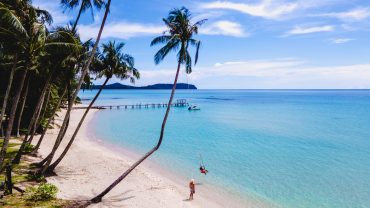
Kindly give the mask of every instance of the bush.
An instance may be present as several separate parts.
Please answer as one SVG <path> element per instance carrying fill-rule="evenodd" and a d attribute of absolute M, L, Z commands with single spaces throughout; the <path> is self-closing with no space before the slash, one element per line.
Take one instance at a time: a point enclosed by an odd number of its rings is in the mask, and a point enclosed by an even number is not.
<path fill-rule="evenodd" d="M 24 146 L 24 151 L 25 153 L 29 153 L 33 151 L 34 147 L 32 144 L 26 143 L 25 148 Z"/>
<path fill-rule="evenodd" d="M 45 177 L 36 173 L 31 173 L 27 175 L 26 178 L 27 180 L 41 182 L 46 182 L 46 181 Z"/>
<path fill-rule="evenodd" d="M 56 195 L 58 191 L 57 187 L 55 185 L 47 183 L 41 183 L 37 188 L 33 187 L 30 187 L 26 189 L 25 195 L 25 199 L 29 201 L 46 201 L 51 200 L 56 198 Z"/>

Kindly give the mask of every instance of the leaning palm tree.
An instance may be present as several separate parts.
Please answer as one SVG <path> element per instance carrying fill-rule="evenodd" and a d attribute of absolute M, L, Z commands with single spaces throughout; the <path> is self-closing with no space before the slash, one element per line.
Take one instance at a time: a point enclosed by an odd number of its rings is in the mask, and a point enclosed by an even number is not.
<path fill-rule="evenodd" d="M 80 79 L 79 80 L 75 90 L 71 99 L 71 104 L 69 105 L 61 127 L 59 132 L 55 143 L 53 147 L 50 155 L 42 168 L 38 171 L 37 175 L 44 175 L 45 172 L 51 163 L 56 151 L 59 146 L 62 139 L 63 133 L 66 128 L 67 123 L 69 119 L 72 108 L 72 106 L 76 99 L 85 77 L 87 74 L 89 70 L 90 64 L 91 64 L 94 57 L 101 37 L 108 15 L 110 8 L 111 0 L 108 0 L 107 5 L 106 3 L 106 8 L 102 22 L 98 33 L 96 41 L 92 50 L 90 56 L 83 67 L 81 71 Z"/>
<path fill-rule="evenodd" d="M 190 54 L 188 50 L 188 45 L 196 46 L 195 65 L 198 60 L 198 53 L 200 45 L 200 41 L 193 39 L 193 35 L 198 33 L 198 27 L 203 24 L 206 20 L 199 21 L 194 24 L 191 23 L 191 14 L 184 6 L 180 9 L 175 9 L 170 12 L 167 18 L 163 19 L 164 22 L 169 30 L 167 31 L 168 35 L 166 33 L 162 36 L 155 38 L 151 43 L 152 46 L 161 43 L 166 44 L 155 55 L 154 60 L 157 65 L 172 51 L 178 51 L 177 58 L 178 56 L 178 64 L 175 78 L 170 98 L 168 102 L 167 109 L 162 124 L 159 139 L 157 145 L 154 147 L 128 169 L 116 180 L 102 192 L 98 195 L 90 200 L 90 203 L 97 203 L 101 201 L 103 197 L 121 181 L 132 172 L 135 168 L 156 151 L 158 150 L 161 145 L 163 139 L 165 127 L 170 110 L 175 91 L 181 65 L 184 64 L 186 67 L 186 72 L 189 73 L 192 71 L 192 62 Z"/>
<path fill-rule="evenodd" d="M 79 11 L 76 19 L 73 25 L 72 30 L 73 31 L 75 31 L 81 15 L 83 12 L 89 9 L 90 9 L 92 16 L 94 16 L 93 13 L 93 7 L 97 8 L 99 11 L 104 5 L 104 0 L 81 0 L 81 3 L 80 0 L 61 0 L 61 2 L 62 6 L 66 9 L 73 9 L 79 5 L 80 5 Z"/>
<path fill-rule="evenodd" d="M 71 33 L 66 32 L 57 30 L 57 31 L 48 34 L 45 32 L 43 32 L 42 37 L 41 43 L 37 44 L 37 47 L 32 54 L 36 54 L 37 51 L 40 50 L 45 53 L 37 61 L 44 63 L 43 59 L 49 59 L 54 61 L 54 65 L 50 64 L 48 68 L 44 70 L 45 76 L 46 76 L 40 96 L 38 100 L 30 122 L 28 127 L 28 131 L 24 138 L 22 143 L 14 159 L 13 158 L 13 163 L 18 164 L 20 160 L 27 143 L 29 143 L 28 136 L 32 134 L 37 125 L 38 118 L 40 114 L 43 103 L 45 99 L 46 93 L 52 81 L 55 76 L 58 71 L 56 68 L 55 63 L 62 62 L 63 57 L 69 56 L 65 54 L 73 53 L 77 53 L 81 48 L 79 42 L 74 37 Z M 62 60 L 58 61 L 58 59 L 62 59 Z"/>
<path fill-rule="evenodd" d="M 12 57 L 14 60 L 11 68 L 9 77 L 6 91 L 4 97 L 1 111 L 0 118 L 0 136 L 4 136 L 2 134 L 3 131 L 2 128 L 3 117 L 4 119 L 6 108 L 7 108 L 8 100 L 10 93 L 13 80 L 14 76 L 17 66 L 18 59 L 18 55 L 16 53 L 15 57 Z"/>
<path fill-rule="evenodd" d="M 16 40 L 18 44 L 22 43 L 26 45 L 29 39 L 29 35 L 27 30 L 24 26 L 21 21 L 22 20 L 10 6 L 0 3 L 0 31 L 1 39 L 5 38 L 12 37 Z M 15 91 L 15 95 L 13 98 L 11 107 L 9 115 L 8 125 L 7 126 L 3 143 L 0 153 L 0 171 L 4 164 L 5 155 L 7 150 L 15 118 L 16 111 L 19 99 L 20 99 L 21 93 L 27 73 L 27 68 L 20 71 L 20 77 L 18 85 Z"/>
<path fill-rule="evenodd" d="M 60 106 L 67 91 L 67 86 L 65 86 L 62 93 L 59 98 L 52 111 L 50 117 L 49 117 L 44 129 L 37 143 L 32 152 L 32 154 L 36 154 L 37 153 L 40 146 L 48 129 L 51 124 L 52 120 L 53 120 L 54 116 L 59 109 Z"/>
<path fill-rule="evenodd" d="M 72 103 L 71 88 L 71 83 L 74 79 L 80 68 L 83 68 L 85 62 L 89 57 L 91 53 L 92 49 L 94 45 L 91 40 L 89 40 L 82 44 L 83 48 L 83 50 L 76 56 L 71 56 L 69 59 L 65 60 L 65 65 L 63 70 L 61 71 L 65 71 L 64 75 L 60 76 L 64 79 L 63 83 L 66 83 L 67 91 L 68 108 L 71 107 Z M 68 118 L 65 123 L 63 120 L 64 125 L 60 128 L 57 139 L 55 140 L 52 151 L 41 161 L 36 165 L 40 167 L 44 165 L 49 159 L 51 157 L 54 155 L 64 137 L 69 125 L 69 115 Z M 85 76 L 83 81 L 83 85 L 86 81 L 86 78 L 90 76 Z M 78 35 L 74 34 L 78 39 L 79 39 Z M 40 141 L 42 137 L 40 137 Z M 69 31 L 72 32 L 74 31 Z"/>
<path fill-rule="evenodd" d="M 123 54 L 122 51 L 124 44 L 123 42 L 118 44 L 114 41 L 102 45 L 103 50 L 102 54 L 99 54 L 93 64 L 91 70 L 97 74 L 97 78 L 105 77 L 105 80 L 103 84 L 99 89 L 97 93 L 88 106 L 78 124 L 69 142 L 62 153 L 56 161 L 51 165 L 50 165 L 46 171 L 49 174 L 54 171 L 55 167 L 60 163 L 70 148 L 76 137 L 78 132 L 88 113 L 91 108 L 110 79 L 114 76 L 121 79 L 130 79 L 131 83 L 132 82 L 141 77 L 138 71 L 134 66 L 134 58 L 127 54 Z"/>

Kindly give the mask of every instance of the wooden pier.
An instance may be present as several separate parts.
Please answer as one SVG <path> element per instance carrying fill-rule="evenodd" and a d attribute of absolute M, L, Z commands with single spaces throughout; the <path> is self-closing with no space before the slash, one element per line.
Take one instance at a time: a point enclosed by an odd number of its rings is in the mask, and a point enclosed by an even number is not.
<path fill-rule="evenodd" d="M 168 104 L 166 103 L 154 103 L 144 104 L 141 103 L 137 104 L 132 104 L 114 105 L 108 105 L 96 106 L 92 106 L 92 109 L 139 109 L 158 108 L 167 108 Z M 171 104 L 171 107 L 185 107 L 189 106 L 188 101 L 187 103 L 186 99 L 178 99 L 176 102 Z M 81 107 L 75 107 L 72 109 L 86 109 L 87 107 L 88 106 L 85 106 Z"/>

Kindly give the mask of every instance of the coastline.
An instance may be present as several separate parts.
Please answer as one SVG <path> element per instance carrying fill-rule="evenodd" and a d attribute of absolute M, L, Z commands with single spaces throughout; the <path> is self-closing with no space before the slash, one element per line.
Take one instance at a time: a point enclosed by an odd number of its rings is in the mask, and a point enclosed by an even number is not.
<path fill-rule="evenodd" d="M 135 161 L 133 154 L 120 152 L 109 147 L 109 144 L 104 141 L 100 142 L 89 133 L 89 128 L 92 128 L 89 124 L 95 115 L 99 110 L 91 109 L 83 124 L 75 141 L 68 154 L 56 169 L 57 176 L 48 177 L 47 181 L 59 187 L 58 198 L 70 200 L 80 200 L 89 199 L 99 193 L 117 178 L 121 174 Z M 159 169 L 151 167 L 151 163 L 146 161 L 136 169 L 125 179 L 108 194 L 103 199 L 101 203 L 89 206 L 90 207 L 207 207 L 225 207 L 214 196 L 211 198 L 207 195 L 202 193 L 202 187 L 198 185 L 194 201 L 188 201 L 189 191 L 187 185 L 188 181 L 183 181 L 183 186 L 179 181 L 175 181 L 162 171 L 158 171 Z M 84 110 L 76 109 L 71 115 L 70 126 L 56 156 L 58 156 L 68 141 Z M 40 155 L 44 157 L 48 154 L 55 140 L 58 129 L 54 128 L 49 130 L 39 150 Z M 60 125 L 65 111 L 63 109 L 59 114 L 60 116 L 56 118 L 55 123 Z M 39 135 L 35 141 L 38 142 Z"/>

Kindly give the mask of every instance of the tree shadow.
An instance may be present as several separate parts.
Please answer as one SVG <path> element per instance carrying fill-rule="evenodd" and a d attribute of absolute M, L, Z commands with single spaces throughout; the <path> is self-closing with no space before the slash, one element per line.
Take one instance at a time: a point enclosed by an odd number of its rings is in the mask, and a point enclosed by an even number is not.
<path fill-rule="evenodd" d="M 132 191 L 131 189 L 120 194 L 118 194 L 111 196 L 107 196 L 105 199 L 104 197 L 101 203 L 103 203 L 101 204 L 107 207 L 122 207 L 122 204 L 119 203 L 136 197 L 134 196 L 124 196 L 128 193 Z"/>
<path fill-rule="evenodd" d="M 118 202 L 120 202 L 134 198 L 136 197 L 134 196 L 125 196 L 126 194 L 134 190 L 127 190 L 125 192 L 111 196 L 107 196 L 103 198 L 101 202 L 97 204 L 101 204 L 104 207 L 122 207 L 122 204 Z M 67 206 L 67 208 L 80 208 L 78 207 L 84 208 L 89 205 L 91 205 L 91 202 L 88 201 L 93 197 L 89 196 L 87 196 L 79 195 L 72 198 L 73 204 L 72 202 L 71 206 Z M 98 195 L 94 193 L 93 196 Z"/>

